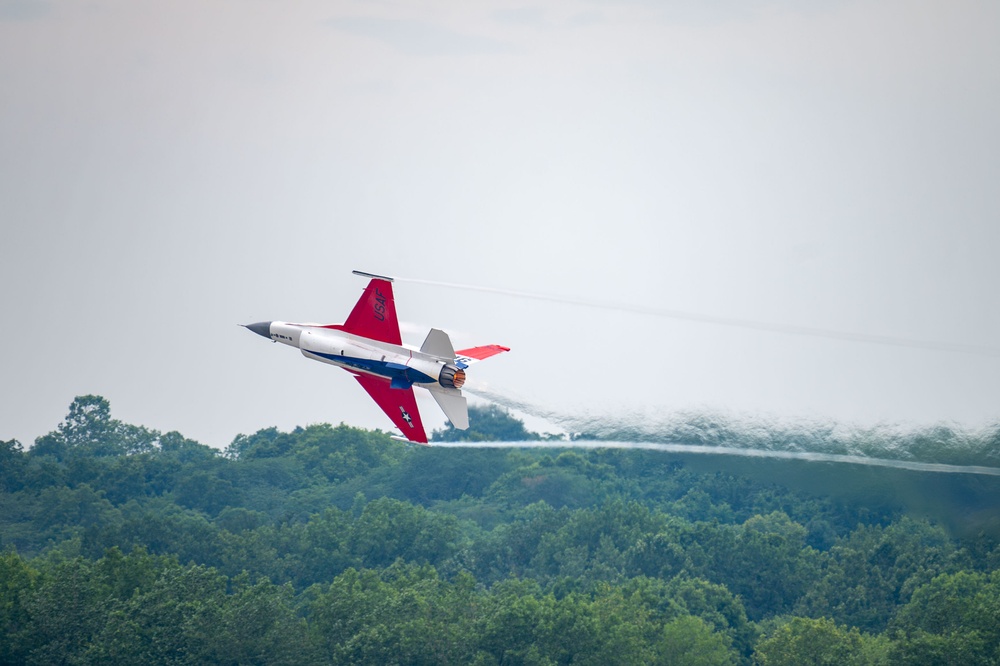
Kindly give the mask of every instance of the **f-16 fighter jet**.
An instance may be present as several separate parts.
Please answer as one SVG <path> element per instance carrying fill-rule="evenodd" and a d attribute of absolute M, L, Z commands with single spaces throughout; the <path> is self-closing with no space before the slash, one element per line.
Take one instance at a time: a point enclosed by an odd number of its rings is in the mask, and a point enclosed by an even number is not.
<path fill-rule="evenodd" d="M 411 349 L 402 345 L 393 297 L 392 278 L 354 271 L 358 275 L 372 279 L 344 324 L 321 324 L 268 321 L 244 325 L 250 330 L 266 338 L 300 349 L 304 357 L 344 368 L 351 373 L 402 433 L 406 440 L 426 445 L 428 441 L 418 410 L 413 387 L 419 386 L 429 391 L 455 428 L 463 430 L 469 428 L 467 402 L 460 389 L 466 380 L 466 368 L 476 362 L 510 350 L 505 346 L 489 345 L 455 351 L 448 335 L 443 330 L 431 329 L 419 350 Z"/>

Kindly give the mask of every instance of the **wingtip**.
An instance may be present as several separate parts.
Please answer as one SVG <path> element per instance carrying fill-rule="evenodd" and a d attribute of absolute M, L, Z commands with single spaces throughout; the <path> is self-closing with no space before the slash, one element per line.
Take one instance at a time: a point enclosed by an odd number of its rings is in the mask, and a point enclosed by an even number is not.
<path fill-rule="evenodd" d="M 402 442 L 411 444 L 415 444 L 426 447 L 432 447 L 428 442 L 422 442 L 409 439 L 402 436 L 395 435 L 391 435 L 389 439 Z"/>

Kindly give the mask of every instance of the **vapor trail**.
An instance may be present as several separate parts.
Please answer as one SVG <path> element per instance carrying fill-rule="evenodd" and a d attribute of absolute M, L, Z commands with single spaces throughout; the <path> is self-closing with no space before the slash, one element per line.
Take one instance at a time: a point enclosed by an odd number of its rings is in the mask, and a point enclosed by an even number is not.
<path fill-rule="evenodd" d="M 604 448 L 652 450 L 673 453 L 685 453 L 802 460 L 816 462 L 842 463 L 902 469 L 912 471 L 1000 476 L 1000 468 L 905 461 L 841 454 L 782 451 L 670 443 L 634 442 L 591 440 L 567 441 L 452 442 L 433 442 L 432 446 L 450 448 L 534 448 L 567 449 L 577 448 L 596 449 Z"/>
<path fill-rule="evenodd" d="M 544 420 L 571 433 L 589 433 L 606 436 L 608 440 L 592 439 L 476 443 L 472 444 L 434 442 L 435 446 L 475 446 L 557 448 L 618 448 L 655 450 L 664 452 L 738 456 L 855 464 L 926 472 L 957 473 L 1000 476 L 1000 468 L 989 465 L 968 465 L 897 459 L 900 453 L 910 451 L 914 442 L 922 445 L 922 455 L 928 455 L 927 441 L 942 437 L 941 433 L 917 431 L 908 434 L 892 428 L 856 429 L 848 427 L 838 431 L 823 423 L 784 425 L 757 418 L 748 420 L 719 414 L 677 414 L 669 418 L 651 419 L 643 415 L 581 416 L 542 407 L 533 401 L 479 382 L 473 382 L 469 393 L 503 406 Z M 932 456 L 972 455 L 990 464 L 995 458 L 995 431 L 987 430 L 973 434 L 948 430 Z M 733 447 L 725 439 L 740 444 Z"/>
<path fill-rule="evenodd" d="M 668 309 L 653 308 L 624 303 L 558 296 L 547 294 L 413 278 L 396 278 L 396 281 L 497 294 L 528 299 L 616 311 L 650 315 L 666 318 L 795 335 L 877 344 L 892 346 L 1000 357 L 1000 348 L 944 342 L 929 341 L 818 328 L 758 321 Z"/>

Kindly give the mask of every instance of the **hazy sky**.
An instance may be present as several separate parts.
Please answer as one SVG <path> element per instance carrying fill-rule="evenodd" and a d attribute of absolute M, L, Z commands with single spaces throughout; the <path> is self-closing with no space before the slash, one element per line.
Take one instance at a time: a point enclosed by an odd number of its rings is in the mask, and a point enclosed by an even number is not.
<path fill-rule="evenodd" d="M 887 336 L 1000 348 L 1000 4 L 991 1 L 847 1 L 669 2 L 365 2 L 0 0 L 0 372 L 0 438 L 28 442 L 56 427 L 76 394 L 101 393 L 119 418 L 224 447 L 237 433 L 325 421 L 388 429 L 392 426 L 346 372 L 316 363 L 235 326 L 261 320 L 342 322 L 366 283 L 353 270 Z M 600 414 L 625 409 L 648 415 L 702 409 L 859 423 L 952 421 L 972 426 L 1000 419 L 1000 357 L 882 346 L 779 334 L 399 282 L 395 294 L 406 341 L 418 345 L 430 325 L 449 330 L 458 346 L 502 342 L 514 351 L 473 368 L 471 379 L 555 411 Z M 431 427 L 444 422 L 429 397 L 420 404 Z"/>

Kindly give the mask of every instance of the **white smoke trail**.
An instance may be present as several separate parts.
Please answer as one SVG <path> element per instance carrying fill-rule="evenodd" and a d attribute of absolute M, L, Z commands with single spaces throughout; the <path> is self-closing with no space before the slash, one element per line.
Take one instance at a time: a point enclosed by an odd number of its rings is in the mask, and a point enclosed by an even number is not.
<path fill-rule="evenodd" d="M 668 309 L 654 308 L 624 303 L 565 297 L 555 295 L 413 278 L 394 278 L 398 281 L 464 290 L 498 294 L 507 296 L 616 311 L 657 316 L 666 318 L 795 335 L 937 351 L 956 352 L 977 355 L 1000 357 L 1000 348 L 945 342 L 929 341 L 785 324 L 758 321 Z"/>
<path fill-rule="evenodd" d="M 470 378 L 463 387 L 464 391 L 475 396 L 509 409 L 541 419 L 570 431 L 578 431 L 577 420 L 559 412 L 543 408 L 525 398 L 515 396 L 508 390 L 501 391 L 494 389 L 487 383 L 475 378 Z"/>
<path fill-rule="evenodd" d="M 532 401 L 475 381 L 472 386 L 466 385 L 469 393 L 518 412 L 542 419 L 569 432 L 609 436 L 608 440 L 585 439 L 553 441 L 450 443 L 435 442 L 434 446 L 469 447 L 481 446 L 509 448 L 621 448 L 655 450 L 664 452 L 727 455 L 855 464 L 929 472 L 958 473 L 1000 476 L 1000 467 L 906 460 L 886 456 L 912 456 L 913 452 L 907 444 L 915 439 L 928 440 L 929 434 L 918 431 L 910 432 L 886 426 L 864 429 L 818 423 L 788 424 L 772 423 L 760 418 L 742 419 L 720 414 L 669 414 L 655 419 L 634 415 L 597 415 L 577 416 L 541 407 Z M 946 437 L 930 455 L 948 458 L 995 458 L 997 452 L 991 446 L 986 450 L 974 443 L 982 440 L 987 432 L 974 433 L 946 430 Z M 739 446 L 719 444 L 725 441 L 737 442 Z M 636 439 L 623 440 L 622 436 Z M 676 441 L 679 435 L 684 441 Z"/>
<path fill-rule="evenodd" d="M 675 453 L 681 453 L 736 456 L 853 464 L 901 469 L 913 471 L 1000 476 L 1000 468 L 966 465 L 957 465 L 884 459 L 853 455 L 753 449 L 715 446 L 708 446 L 674 443 L 608 441 L 598 440 L 565 440 L 561 441 L 461 442 L 433 442 L 431 446 L 449 448 L 531 448 L 570 449 L 574 448 L 597 449 L 607 448 L 651 450 Z"/>

